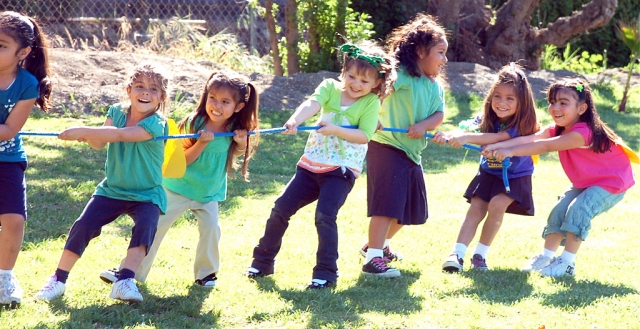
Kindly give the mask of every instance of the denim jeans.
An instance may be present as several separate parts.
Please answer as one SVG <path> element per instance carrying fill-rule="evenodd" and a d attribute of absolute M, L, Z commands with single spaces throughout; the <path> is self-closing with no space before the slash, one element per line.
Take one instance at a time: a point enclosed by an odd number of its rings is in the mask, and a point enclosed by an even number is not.
<path fill-rule="evenodd" d="M 565 191 L 550 213 L 548 218 L 547 225 L 544 229 L 542 236 L 544 238 L 551 233 L 559 233 L 563 234 L 565 238 L 560 245 L 564 245 L 567 232 L 573 233 L 577 237 L 584 241 L 588 235 L 591 225 L 591 220 L 596 216 L 610 209 L 622 199 L 625 193 L 615 194 L 610 193 L 602 188 L 597 186 L 591 186 L 587 188 L 576 188 L 572 186 Z"/>
<path fill-rule="evenodd" d="M 347 169 L 343 173 L 341 168 L 325 173 L 314 173 L 302 168 L 298 167 L 297 172 L 286 187 L 282 195 L 276 200 L 270 216 L 266 223 L 265 232 L 258 245 L 254 249 L 252 267 L 266 274 L 274 273 L 275 258 L 281 247 L 283 237 L 288 227 L 290 218 L 301 208 L 317 200 L 317 206 L 315 216 L 315 224 L 319 242 L 316 255 L 316 265 L 313 270 L 313 278 L 336 282 L 338 274 L 337 264 L 338 254 L 338 233 L 336 221 L 338 211 L 344 203 L 355 182 L 355 177 L 351 171 Z"/>

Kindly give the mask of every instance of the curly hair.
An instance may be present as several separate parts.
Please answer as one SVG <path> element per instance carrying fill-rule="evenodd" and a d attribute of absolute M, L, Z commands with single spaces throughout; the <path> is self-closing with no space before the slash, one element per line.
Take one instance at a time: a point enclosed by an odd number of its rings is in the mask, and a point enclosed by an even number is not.
<path fill-rule="evenodd" d="M 446 33 L 444 28 L 439 24 L 435 18 L 427 14 L 420 13 L 408 23 L 393 30 L 387 39 L 387 45 L 389 52 L 397 61 L 398 65 L 402 66 L 411 76 L 419 77 L 422 76 L 417 63 L 418 57 L 418 50 L 422 49 L 427 52 L 433 47 L 443 40 L 446 40 Z"/>
<path fill-rule="evenodd" d="M 363 59 L 355 58 L 347 52 L 343 52 L 342 57 L 343 66 L 340 78 L 344 79 L 347 71 L 355 67 L 356 71 L 359 74 L 366 73 L 378 79 L 379 77 L 383 81 L 375 88 L 370 91 L 382 99 L 387 96 L 392 90 L 392 86 L 397 78 L 395 68 L 396 64 L 394 58 L 386 54 L 382 48 L 374 42 L 365 40 L 357 43 L 356 45 L 362 52 L 368 56 L 380 56 L 385 62 L 374 66 L 374 65 Z"/>

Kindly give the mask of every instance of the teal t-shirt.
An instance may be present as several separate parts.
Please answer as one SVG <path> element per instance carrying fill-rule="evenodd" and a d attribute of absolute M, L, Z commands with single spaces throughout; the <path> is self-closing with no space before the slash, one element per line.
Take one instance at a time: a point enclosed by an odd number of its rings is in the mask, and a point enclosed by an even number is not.
<path fill-rule="evenodd" d="M 94 194 L 120 200 L 143 202 L 152 202 L 159 207 L 163 214 L 166 210 L 166 194 L 162 186 L 162 166 L 164 159 L 164 141 L 151 139 L 146 141 L 136 142 L 116 142 L 108 144 L 107 159 L 105 165 L 106 177 L 97 187 Z M 140 121 L 137 125 L 143 128 L 154 137 L 162 136 L 168 134 L 168 128 L 165 117 L 155 113 Z M 126 125 L 127 113 L 121 104 L 116 104 L 109 109 L 107 117 L 112 119 L 114 127 L 122 128 Z"/>
<path fill-rule="evenodd" d="M 216 137 L 208 143 L 198 158 L 186 168 L 184 176 L 180 178 L 163 178 L 163 185 L 169 190 L 195 201 L 202 203 L 206 203 L 212 201 L 222 201 L 226 199 L 227 183 L 226 163 L 228 155 L 228 151 L 233 137 Z M 190 134 L 202 129 L 205 121 L 201 118 L 197 118 L 194 127 L 194 131 L 189 131 L 190 122 L 187 122 L 185 131 L 181 133 Z"/>
<path fill-rule="evenodd" d="M 432 81 L 424 76 L 416 77 L 410 76 L 402 67 L 398 72 L 398 77 L 394 85 L 394 92 L 383 100 L 379 118 L 381 124 L 385 127 L 407 129 L 412 125 L 425 119 L 439 111 L 444 111 L 445 104 L 444 89 L 438 81 Z M 404 151 L 415 163 L 421 164 L 421 152 L 427 145 L 427 138 L 412 139 L 405 133 L 399 133 L 383 131 L 379 131 L 373 137 L 373 141 L 393 146 Z"/>
<path fill-rule="evenodd" d="M 39 97 L 38 82 L 36 78 L 28 71 L 22 67 L 18 67 L 17 76 L 13 83 L 5 90 L 0 90 L 0 124 L 4 124 L 13 108 L 18 101 L 25 100 L 34 99 Z M 27 161 L 27 157 L 23 147 L 22 139 L 20 135 L 16 135 L 15 137 L 9 140 L 0 141 L 0 162 L 20 162 Z"/>

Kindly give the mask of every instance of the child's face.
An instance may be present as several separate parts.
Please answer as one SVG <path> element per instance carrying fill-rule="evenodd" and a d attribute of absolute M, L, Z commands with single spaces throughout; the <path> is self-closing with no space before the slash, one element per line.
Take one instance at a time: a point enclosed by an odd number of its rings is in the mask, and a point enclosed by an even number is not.
<path fill-rule="evenodd" d="M 509 84 L 498 84 L 494 89 L 491 99 L 491 105 L 492 109 L 502 123 L 503 122 L 514 115 L 517 111 L 519 107 L 518 99 L 515 88 Z"/>
<path fill-rule="evenodd" d="M 438 76 L 441 70 L 448 61 L 446 54 L 448 47 L 447 39 L 443 39 L 434 46 L 428 50 L 422 48 L 418 50 L 418 59 L 417 63 L 419 68 L 423 75 L 427 77 L 434 78 Z"/>
<path fill-rule="evenodd" d="M 580 117 L 587 109 L 587 104 L 583 103 L 579 103 L 578 98 L 575 92 L 568 89 L 560 89 L 555 95 L 555 99 L 550 100 L 548 111 L 552 117 L 556 125 L 567 128 L 571 128 L 576 123 L 580 121 Z"/>
<path fill-rule="evenodd" d="M 345 72 L 344 81 L 344 91 L 350 100 L 355 100 L 368 94 L 381 83 L 381 80 L 373 69 L 369 70 L 357 70 L 355 65 L 354 65 Z"/>
<path fill-rule="evenodd" d="M 131 104 L 132 111 L 138 112 L 142 114 L 150 114 L 157 111 L 161 102 L 164 101 L 165 96 L 159 80 L 145 74 L 139 74 L 132 82 L 130 86 L 126 88 Z"/>
<path fill-rule="evenodd" d="M 206 111 L 211 121 L 214 122 L 224 123 L 228 119 L 235 113 L 240 111 L 245 105 L 243 102 L 236 103 L 234 96 L 230 91 L 225 88 L 215 88 L 211 87 L 208 93 L 206 105 Z"/>
<path fill-rule="evenodd" d="M 30 53 L 31 49 L 30 47 L 26 47 L 21 49 L 19 43 L 11 37 L 4 33 L 0 32 L 0 70 L 4 71 L 8 69 L 15 69 L 18 62 L 26 57 Z"/>

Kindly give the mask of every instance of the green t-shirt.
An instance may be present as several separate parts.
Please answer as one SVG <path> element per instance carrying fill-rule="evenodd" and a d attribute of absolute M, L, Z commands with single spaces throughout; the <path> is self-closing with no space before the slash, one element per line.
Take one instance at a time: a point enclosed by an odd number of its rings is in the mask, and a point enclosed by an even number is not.
<path fill-rule="evenodd" d="M 424 76 L 416 77 L 411 76 L 403 69 L 399 69 L 397 81 L 393 84 L 395 91 L 383 100 L 379 120 L 384 127 L 407 129 L 412 125 L 424 120 L 438 111 L 444 111 L 445 104 L 444 89 L 438 81 L 432 81 Z M 379 131 L 373 137 L 373 141 L 393 146 L 404 151 L 415 163 L 421 164 L 421 152 L 427 145 L 427 138 L 412 139 L 405 133 L 399 133 L 383 131 Z"/>
<path fill-rule="evenodd" d="M 146 141 L 136 142 L 114 142 L 108 144 L 107 159 L 105 165 L 106 177 L 97 187 L 94 194 L 120 200 L 143 202 L 151 202 L 157 205 L 163 214 L 166 209 L 166 195 L 162 187 L 162 166 L 164 159 L 164 141 L 151 139 Z M 162 136 L 168 134 L 168 128 L 165 118 L 158 113 L 154 114 L 140 121 L 137 125 L 142 127 L 154 137 Z M 109 109 L 107 117 L 112 119 L 114 127 L 124 128 L 126 124 L 127 114 L 123 108 L 122 104 L 116 104 Z"/>
<path fill-rule="evenodd" d="M 225 170 L 229 147 L 233 137 L 216 137 L 208 143 L 198 158 L 186 168 L 185 176 L 178 178 L 163 178 L 163 185 L 169 190 L 193 200 L 202 203 L 206 203 L 212 201 L 222 201 L 226 199 L 227 185 L 227 174 Z M 181 132 L 187 134 L 195 133 L 199 130 L 203 129 L 204 120 L 197 117 L 194 131 L 187 131 Z M 190 122 L 186 123 L 185 130 L 189 130 Z"/>

